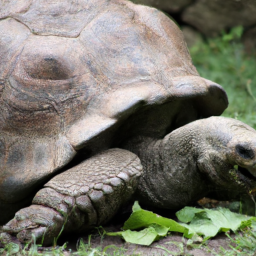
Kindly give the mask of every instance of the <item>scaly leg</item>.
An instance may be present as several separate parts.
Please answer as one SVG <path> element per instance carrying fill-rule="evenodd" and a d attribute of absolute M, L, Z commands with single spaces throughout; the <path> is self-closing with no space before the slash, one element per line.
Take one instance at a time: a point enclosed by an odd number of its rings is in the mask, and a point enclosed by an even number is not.
<path fill-rule="evenodd" d="M 55 236 L 56 238 L 64 225 L 64 232 L 79 231 L 77 232 L 85 231 L 95 226 L 103 224 L 110 220 L 118 210 L 132 195 L 136 189 L 139 177 L 142 171 L 142 167 L 139 158 L 134 154 L 126 150 L 120 149 L 109 149 L 56 176 L 47 183 L 36 195 L 33 200 L 32 205 L 17 212 L 14 218 L 6 224 L 3 228 L 5 232 L 16 235 L 19 240 L 24 243 L 31 240 L 33 233 L 40 243 L 40 239 L 44 238 L 44 244 L 50 244 Z"/>

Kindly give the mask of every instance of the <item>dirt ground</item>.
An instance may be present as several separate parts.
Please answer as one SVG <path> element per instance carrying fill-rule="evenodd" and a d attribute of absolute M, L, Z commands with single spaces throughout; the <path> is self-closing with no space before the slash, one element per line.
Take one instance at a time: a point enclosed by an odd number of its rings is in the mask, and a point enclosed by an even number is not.
<path fill-rule="evenodd" d="M 114 246 L 122 250 L 122 255 L 131 255 L 135 256 L 140 255 L 156 256 L 183 255 L 206 256 L 215 255 L 216 251 L 220 255 L 226 255 L 221 252 L 220 248 L 229 249 L 230 240 L 228 238 L 225 234 L 220 234 L 214 238 L 208 241 L 207 247 L 193 248 L 187 244 L 188 240 L 182 237 L 182 235 L 177 233 L 173 233 L 162 239 L 154 243 L 150 246 L 146 246 L 136 245 L 124 242 L 120 237 L 113 237 L 105 235 L 103 237 L 97 230 L 90 235 L 81 236 L 73 234 L 74 235 L 64 236 L 58 241 L 58 245 L 62 245 L 67 242 L 67 246 L 65 254 L 67 256 L 72 255 L 72 251 L 73 252 L 77 251 L 77 245 L 82 238 L 85 244 L 90 240 L 90 244 L 91 248 L 99 247 L 104 248 L 110 245 L 112 246 L 106 251 L 111 255 L 115 250 Z M 104 227 L 104 231 L 120 231 L 120 225 L 110 225 Z M 40 252 L 43 249 L 49 251 L 50 248 L 44 248 L 39 248 Z"/>
<path fill-rule="evenodd" d="M 144 246 L 136 245 L 124 242 L 121 238 L 117 237 L 104 236 L 103 239 L 99 234 L 95 234 L 91 236 L 91 248 L 99 247 L 104 248 L 109 245 L 114 245 L 119 248 L 123 248 L 124 250 L 123 255 L 147 255 L 151 256 L 178 255 L 185 255 L 204 256 L 217 255 L 213 252 L 221 253 L 218 255 L 224 255 L 220 249 L 222 247 L 226 249 L 230 249 L 229 247 L 230 241 L 225 234 L 220 234 L 216 237 L 208 241 L 207 248 L 204 247 L 196 249 L 186 245 L 188 240 L 183 238 L 182 235 L 176 233 L 168 236 L 154 243 L 150 246 Z M 75 239 L 74 238 L 69 240 L 67 249 L 71 249 L 73 252 L 76 251 L 76 245 L 79 238 Z M 86 243 L 88 240 L 88 236 L 84 236 L 80 238 Z M 106 230 L 113 230 L 113 228 L 106 227 Z M 110 252 L 114 250 L 111 248 L 107 251 Z"/>

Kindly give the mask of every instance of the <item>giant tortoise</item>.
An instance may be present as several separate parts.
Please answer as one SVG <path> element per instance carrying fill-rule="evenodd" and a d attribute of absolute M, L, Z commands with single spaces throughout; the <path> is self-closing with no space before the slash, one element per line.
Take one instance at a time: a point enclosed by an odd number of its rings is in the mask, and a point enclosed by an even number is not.
<path fill-rule="evenodd" d="M 168 17 L 155 9 L 134 4 L 124 0 L 65 0 L 61 1 L 41 0 L 1 0 L 0 18 L 0 221 L 3 225 L 3 232 L 16 236 L 22 243 L 30 240 L 33 234 L 38 239 L 44 236 L 44 243 L 50 243 L 65 223 L 65 232 L 81 232 L 109 221 L 123 204 L 135 198 L 144 204 L 158 208 L 177 209 L 194 202 L 211 191 L 224 190 L 246 193 L 256 186 L 255 154 L 256 150 L 256 131 L 237 120 L 220 117 L 210 117 L 220 115 L 228 105 L 226 93 L 220 85 L 200 77 L 192 63 L 181 31 Z"/>

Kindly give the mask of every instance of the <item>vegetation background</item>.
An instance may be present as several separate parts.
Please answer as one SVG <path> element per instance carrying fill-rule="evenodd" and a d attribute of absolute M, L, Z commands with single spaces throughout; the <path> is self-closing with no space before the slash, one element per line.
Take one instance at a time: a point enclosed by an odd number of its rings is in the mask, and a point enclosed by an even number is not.
<path fill-rule="evenodd" d="M 227 93 L 229 100 L 229 106 L 223 114 L 224 116 L 238 119 L 246 123 L 256 129 L 256 60 L 255 55 L 251 54 L 250 55 L 245 52 L 244 47 L 241 41 L 241 37 L 243 32 L 243 27 L 235 27 L 228 33 L 223 32 L 221 36 L 214 38 L 209 38 L 196 44 L 190 48 L 190 52 L 193 62 L 201 76 L 211 80 L 223 86 Z"/>

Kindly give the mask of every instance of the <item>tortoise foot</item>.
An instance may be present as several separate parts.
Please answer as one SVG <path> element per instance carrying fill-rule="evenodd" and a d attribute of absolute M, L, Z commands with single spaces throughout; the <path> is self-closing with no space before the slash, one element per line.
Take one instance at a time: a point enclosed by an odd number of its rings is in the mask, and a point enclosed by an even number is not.
<path fill-rule="evenodd" d="M 130 199 L 137 187 L 138 179 L 142 172 L 142 167 L 139 158 L 134 154 L 126 150 L 118 149 L 110 149 L 97 155 L 58 175 L 53 178 L 46 184 L 44 188 L 38 191 L 33 200 L 31 206 L 21 209 L 16 213 L 14 218 L 3 227 L 3 231 L 15 236 L 22 243 L 30 242 L 34 237 L 37 243 L 45 245 L 50 245 L 63 229 L 65 233 L 74 232 L 84 232 L 96 226 L 102 225 L 111 219 L 121 206 Z"/>
<path fill-rule="evenodd" d="M 49 244 L 53 242 L 54 238 L 58 236 L 64 223 L 64 218 L 56 211 L 50 208 L 44 206 L 38 205 L 31 205 L 30 207 L 24 208 L 17 212 L 14 218 L 5 225 L 3 227 L 3 231 L 9 234 L 16 236 L 21 243 L 27 243 L 31 241 L 34 237 L 37 242 L 43 244 Z"/>

